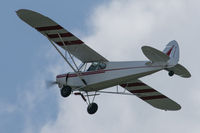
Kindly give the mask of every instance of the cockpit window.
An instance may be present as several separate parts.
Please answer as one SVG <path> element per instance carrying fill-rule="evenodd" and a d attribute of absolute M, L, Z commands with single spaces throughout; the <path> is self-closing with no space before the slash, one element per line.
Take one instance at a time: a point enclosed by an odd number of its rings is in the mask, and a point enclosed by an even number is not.
<path fill-rule="evenodd" d="M 100 64 L 99 62 L 99 68 L 101 69 L 105 69 L 106 68 L 106 64 L 101 62 Z"/>
<path fill-rule="evenodd" d="M 89 67 L 87 71 L 93 71 L 101 69 L 105 69 L 106 68 L 106 64 L 102 62 L 93 62 L 91 66 Z"/>

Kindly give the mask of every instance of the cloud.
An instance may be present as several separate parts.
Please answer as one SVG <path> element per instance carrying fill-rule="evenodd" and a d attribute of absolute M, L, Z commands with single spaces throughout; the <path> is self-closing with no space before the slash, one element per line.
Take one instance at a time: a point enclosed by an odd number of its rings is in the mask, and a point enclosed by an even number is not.
<path fill-rule="evenodd" d="M 11 113 L 15 111 L 16 110 L 16 106 L 14 105 L 13 104 L 0 102 L 0 115 L 1 115 L 5 113 Z"/>
<path fill-rule="evenodd" d="M 199 22 L 200 20 L 197 14 L 199 10 L 197 1 L 175 0 L 151 0 L 147 1 L 135 0 L 113 0 L 108 3 L 104 3 L 96 8 L 87 22 L 91 29 L 89 29 L 90 33 L 88 36 L 83 36 L 83 40 L 91 47 L 110 60 L 146 60 L 140 49 L 144 45 L 149 45 L 162 50 L 168 42 L 175 39 L 179 42 L 181 51 L 180 63 L 186 66 L 192 72 L 192 79 L 185 79 L 175 76 L 171 78 L 167 76 L 167 73 L 163 71 L 141 79 L 146 83 L 167 95 L 182 105 L 182 110 L 175 112 L 168 112 L 157 110 L 135 97 L 118 96 L 102 95 L 96 98 L 99 108 L 98 113 L 92 116 L 87 114 L 86 110 L 87 106 L 79 97 L 73 95 L 66 99 L 60 98 L 58 99 L 59 107 L 59 112 L 55 121 L 52 120 L 47 122 L 41 129 L 40 133 L 52 133 L 57 132 L 61 133 L 70 132 L 110 132 L 161 132 L 165 133 L 170 132 L 191 132 L 196 133 L 200 130 L 199 125 L 200 107 L 198 106 L 200 103 L 199 95 L 200 91 L 198 86 L 199 68 L 199 62 L 195 59 L 200 56 L 198 54 L 199 48 L 198 44 L 199 40 Z M 57 69 L 54 69 L 54 73 L 57 73 Z M 58 67 L 59 70 L 63 69 Z"/>

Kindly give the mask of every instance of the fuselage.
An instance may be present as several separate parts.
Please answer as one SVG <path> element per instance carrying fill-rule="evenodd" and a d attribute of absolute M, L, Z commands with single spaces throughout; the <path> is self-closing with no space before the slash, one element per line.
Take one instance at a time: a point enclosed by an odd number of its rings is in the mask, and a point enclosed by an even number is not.
<path fill-rule="evenodd" d="M 165 67 L 162 65 L 156 64 L 152 64 L 147 61 L 126 61 L 122 62 L 105 62 L 106 66 L 104 69 L 101 69 L 93 71 L 80 72 L 80 77 L 75 73 L 71 73 L 59 75 L 56 78 L 57 83 L 62 86 L 62 85 L 66 85 L 71 86 L 74 90 L 78 89 L 88 91 L 95 91 L 122 84 L 122 83 L 126 82 L 143 77 L 156 72 L 163 69 Z M 81 79 L 84 79 L 87 84 L 86 86 Z"/>

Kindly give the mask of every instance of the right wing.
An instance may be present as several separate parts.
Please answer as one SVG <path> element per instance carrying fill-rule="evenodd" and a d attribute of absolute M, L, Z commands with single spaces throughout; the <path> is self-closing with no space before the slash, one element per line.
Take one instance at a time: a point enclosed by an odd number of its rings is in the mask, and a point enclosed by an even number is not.
<path fill-rule="evenodd" d="M 71 33 L 55 22 L 49 18 L 31 10 L 22 9 L 17 11 L 17 15 L 25 22 L 37 30 L 42 34 L 46 36 L 51 40 L 64 49 L 68 51 L 73 55 L 80 60 L 85 63 L 88 62 L 96 62 L 100 61 L 105 62 L 109 61 L 89 47 L 82 41 Z M 60 39 L 59 35 L 61 36 L 64 42 L 64 46 L 62 40 Z"/>
<path fill-rule="evenodd" d="M 124 83 L 126 84 L 121 84 L 121 86 L 144 101 L 156 108 L 164 110 L 180 110 L 181 108 L 181 106 L 174 101 L 164 95 L 147 85 L 142 82 L 143 81 L 137 80 L 133 80 L 135 81 Z"/>

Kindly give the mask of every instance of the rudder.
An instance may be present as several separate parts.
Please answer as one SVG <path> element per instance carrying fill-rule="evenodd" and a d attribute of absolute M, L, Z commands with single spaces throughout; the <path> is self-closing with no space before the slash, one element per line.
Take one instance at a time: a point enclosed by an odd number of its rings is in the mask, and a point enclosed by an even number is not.
<path fill-rule="evenodd" d="M 163 53 L 164 53 L 171 58 L 170 59 L 168 62 L 168 63 L 173 66 L 177 64 L 178 64 L 179 58 L 179 48 L 178 43 L 174 40 L 168 43 L 163 51 Z"/>

